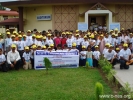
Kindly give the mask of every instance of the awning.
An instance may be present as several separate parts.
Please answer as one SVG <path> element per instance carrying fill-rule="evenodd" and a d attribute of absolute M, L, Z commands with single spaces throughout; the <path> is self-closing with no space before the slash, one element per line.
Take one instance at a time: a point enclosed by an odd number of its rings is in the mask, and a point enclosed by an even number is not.
<path fill-rule="evenodd" d="M 7 19 L 5 20 L 0 22 L 0 25 L 18 25 L 19 23 L 19 18 L 9 18 L 11 19 Z"/>
<path fill-rule="evenodd" d="M 0 15 L 3 16 L 19 16 L 19 13 L 16 11 L 12 11 L 0 10 Z"/>

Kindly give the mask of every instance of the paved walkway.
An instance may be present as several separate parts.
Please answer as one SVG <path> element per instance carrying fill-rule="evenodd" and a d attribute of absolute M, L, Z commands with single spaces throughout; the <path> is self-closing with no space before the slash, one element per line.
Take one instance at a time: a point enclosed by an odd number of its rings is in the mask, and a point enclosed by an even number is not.
<path fill-rule="evenodd" d="M 130 65 L 130 68 L 127 70 L 124 69 L 120 70 L 120 65 L 118 64 L 114 66 L 115 68 L 116 73 L 117 72 L 115 76 L 118 81 L 119 81 L 122 86 L 125 86 L 125 82 L 126 84 L 128 82 L 133 90 L 133 65 Z"/>

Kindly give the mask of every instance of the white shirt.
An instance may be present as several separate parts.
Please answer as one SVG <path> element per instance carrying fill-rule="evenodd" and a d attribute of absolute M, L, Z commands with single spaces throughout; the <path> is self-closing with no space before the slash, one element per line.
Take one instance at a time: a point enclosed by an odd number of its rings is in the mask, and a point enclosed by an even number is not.
<path fill-rule="evenodd" d="M 113 50 L 110 52 L 108 51 L 104 53 L 104 57 L 108 60 L 109 60 L 113 59 L 116 54 L 117 53 Z"/>
<path fill-rule="evenodd" d="M 63 49 L 63 52 L 68 52 L 70 50 L 68 49 Z"/>
<path fill-rule="evenodd" d="M 77 39 L 76 37 L 73 41 L 73 43 L 76 43 L 76 45 L 80 45 L 81 41 L 81 39 L 79 38 Z"/>
<path fill-rule="evenodd" d="M 12 44 L 17 45 L 17 41 L 10 41 L 10 47 Z"/>
<path fill-rule="evenodd" d="M 111 45 L 114 46 L 115 46 L 116 40 L 116 38 L 112 38 L 111 41 Z"/>
<path fill-rule="evenodd" d="M 107 43 L 111 43 L 110 39 L 111 40 L 112 39 L 108 38 L 104 38 L 105 44 Z"/>
<path fill-rule="evenodd" d="M 71 38 L 72 39 L 68 38 L 66 41 L 68 47 L 72 47 L 73 39 Z"/>
<path fill-rule="evenodd" d="M 109 50 L 105 48 L 104 47 L 103 54 L 106 54 L 104 53 L 108 51 Z"/>
<path fill-rule="evenodd" d="M 85 39 L 82 43 L 82 46 L 86 46 L 86 49 L 88 47 L 89 43 L 89 41 L 85 41 Z"/>
<path fill-rule="evenodd" d="M 5 55 L 3 54 L 1 54 L 0 57 L 0 64 L 1 64 L 6 61 Z"/>
<path fill-rule="evenodd" d="M 30 61 L 31 53 L 29 51 L 28 53 L 24 52 L 23 55 L 23 59 L 24 57 L 25 61 Z"/>
<path fill-rule="evenodd" d="M 11 51 L 9 51 L 7 55 L 7 60 L 8 64 L 12 64 L 10 63 L 14 61 L 16 60 L 16 61 L 20 60 L 20 56 L 18 51 L 15 51 L 14 53 Z"/>
<path fill-rule="evenodd" d="M 42 41 L 42 46 L 44 46 L 48 44 L 48 42 L 47 41 L 43 42 L 45 41 Z"/>
<path fill-rule="evenodd" d="M 129 39 L 129 37 L 127 36 L 123 37 L 125 36 L 122 36 L 122 41 L 124 41 L 124 43 L 127 43 Z"/>
<path fill-rule="evenodd" d="M 99 60 L 100 56 L 101 55 L 99 51 L 94 51 L 93 54 L 94 58 L 98 60 Z"/>
<path fill-rule="evenodd" d="M 24 50 L 25 45 L 24 42 L 25 41 L 17 41 L 17 44 L 18 50 Z"/>
<path fill-rule="evenodd" d="M 51 45 L 49 44 L 54 44 L 53 40 L 52 39 L 48 39 L 46 40 L 49 46 Z"/>
<path fill-rule="evenodd" d="M 122 57 L 126 59 L 127 60 L 129 60 L 129 56 L 131 55 L 131 52 L 129 48 L 127 50 L 121 49 L 120 52 L 120 57 Z"/>
<path fill-rule="evenodd" d="M 36 45 L 38 46 L 42 46 L 42 42 L 40 41 L 36 41 Z"/>
<path fill-rule="evenodd" d="M 82 51 L 80 52 L 80 57 L 81 59 L 86 59 L 86 51 Z M 82 54 L 84 54 L 82 55 Z M 84 55 L 84 56 L 83 56 Z"/>
<path fill-rule="evenodd" d="M 11 42 L 12 42 L 12 39 L 10 38 L 6 38 L 5 41 L 5 47 L 9 47 Z"/>

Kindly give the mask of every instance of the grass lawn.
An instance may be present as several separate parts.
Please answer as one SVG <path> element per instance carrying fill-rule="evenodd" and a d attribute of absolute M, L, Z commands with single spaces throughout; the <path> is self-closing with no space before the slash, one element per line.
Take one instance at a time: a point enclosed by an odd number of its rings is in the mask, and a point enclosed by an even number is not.
<path fill-rule="evenodd" d="M 0 72 L 0 78 L 1 76 L 0 83 L 0 100 L 96 100 L 95 97 L 95 84 L 96 82 L 100 82 L 103 84 L 104 88 L 104 93 L 107 94 L 113 94 L 111 89 L 108 86 L 103 80 L 98 70 L 96 69 L 90 69 L 88 70 L 84 68 L 80 68 L 70 69 L 63 68 L 61 69 L 50 69 L 49 71 L 49 75 L 47 75 L 45 74 L 45 70 L 40 70 L 36 71 L 34 70 L 30 70 L 24 71 L 26 70 L 14 71 L 10 71 L 6 73 Z M 114 100 L 112 99 L 107 99 L 110 100 Z"/>

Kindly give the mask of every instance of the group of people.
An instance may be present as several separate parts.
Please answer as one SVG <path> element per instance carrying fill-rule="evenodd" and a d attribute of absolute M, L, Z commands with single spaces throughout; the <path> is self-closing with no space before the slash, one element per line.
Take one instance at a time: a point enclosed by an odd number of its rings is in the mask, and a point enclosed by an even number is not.
<path fill-rule="evenodd" d="M 43 50 L 49 52 L 67 52 L 78 51 L 79 53 L 79 66 L 85 66 L 86 62 L 88 62 L 89 66 L 94 67 L 98 67 L 98 62 L 101 56 L 105 57 L 112 65 L 112 69 L 116 63 L 120 63 L 120 69 L 128 69 L 129 67 L 130 66 L 125 63 L 130 62 L 131 58 L 132 60 L 133 42 L 133 34 L 130 29 L 126 30 L 123 27 L 119 32 L 117 28 L 113 30 L 111 30 L 108 32 L 103 30 L 95 31 L 79 31 L 81 30 L 72 31 L 66 30 L 62 32 L 57 30 L 51 31 L 53 30 L 43 31 L 37 31 L 37 29 L 32 30 L 34 31 L 29 30 L 25 32 L 21 31 L 18 32 L 14 31 L 11 33 L 9 29 L 6 30 L 6 36 L 3 40 L 3 37 L 1 33 L 0 36 L 0 67 L 5 73 L 7 70 L 11 70 L 14 69 L 19 70 L 20 67 L 23 67 L 25 70 L 34 68 L 34 52 L 37 50 Z"/>

